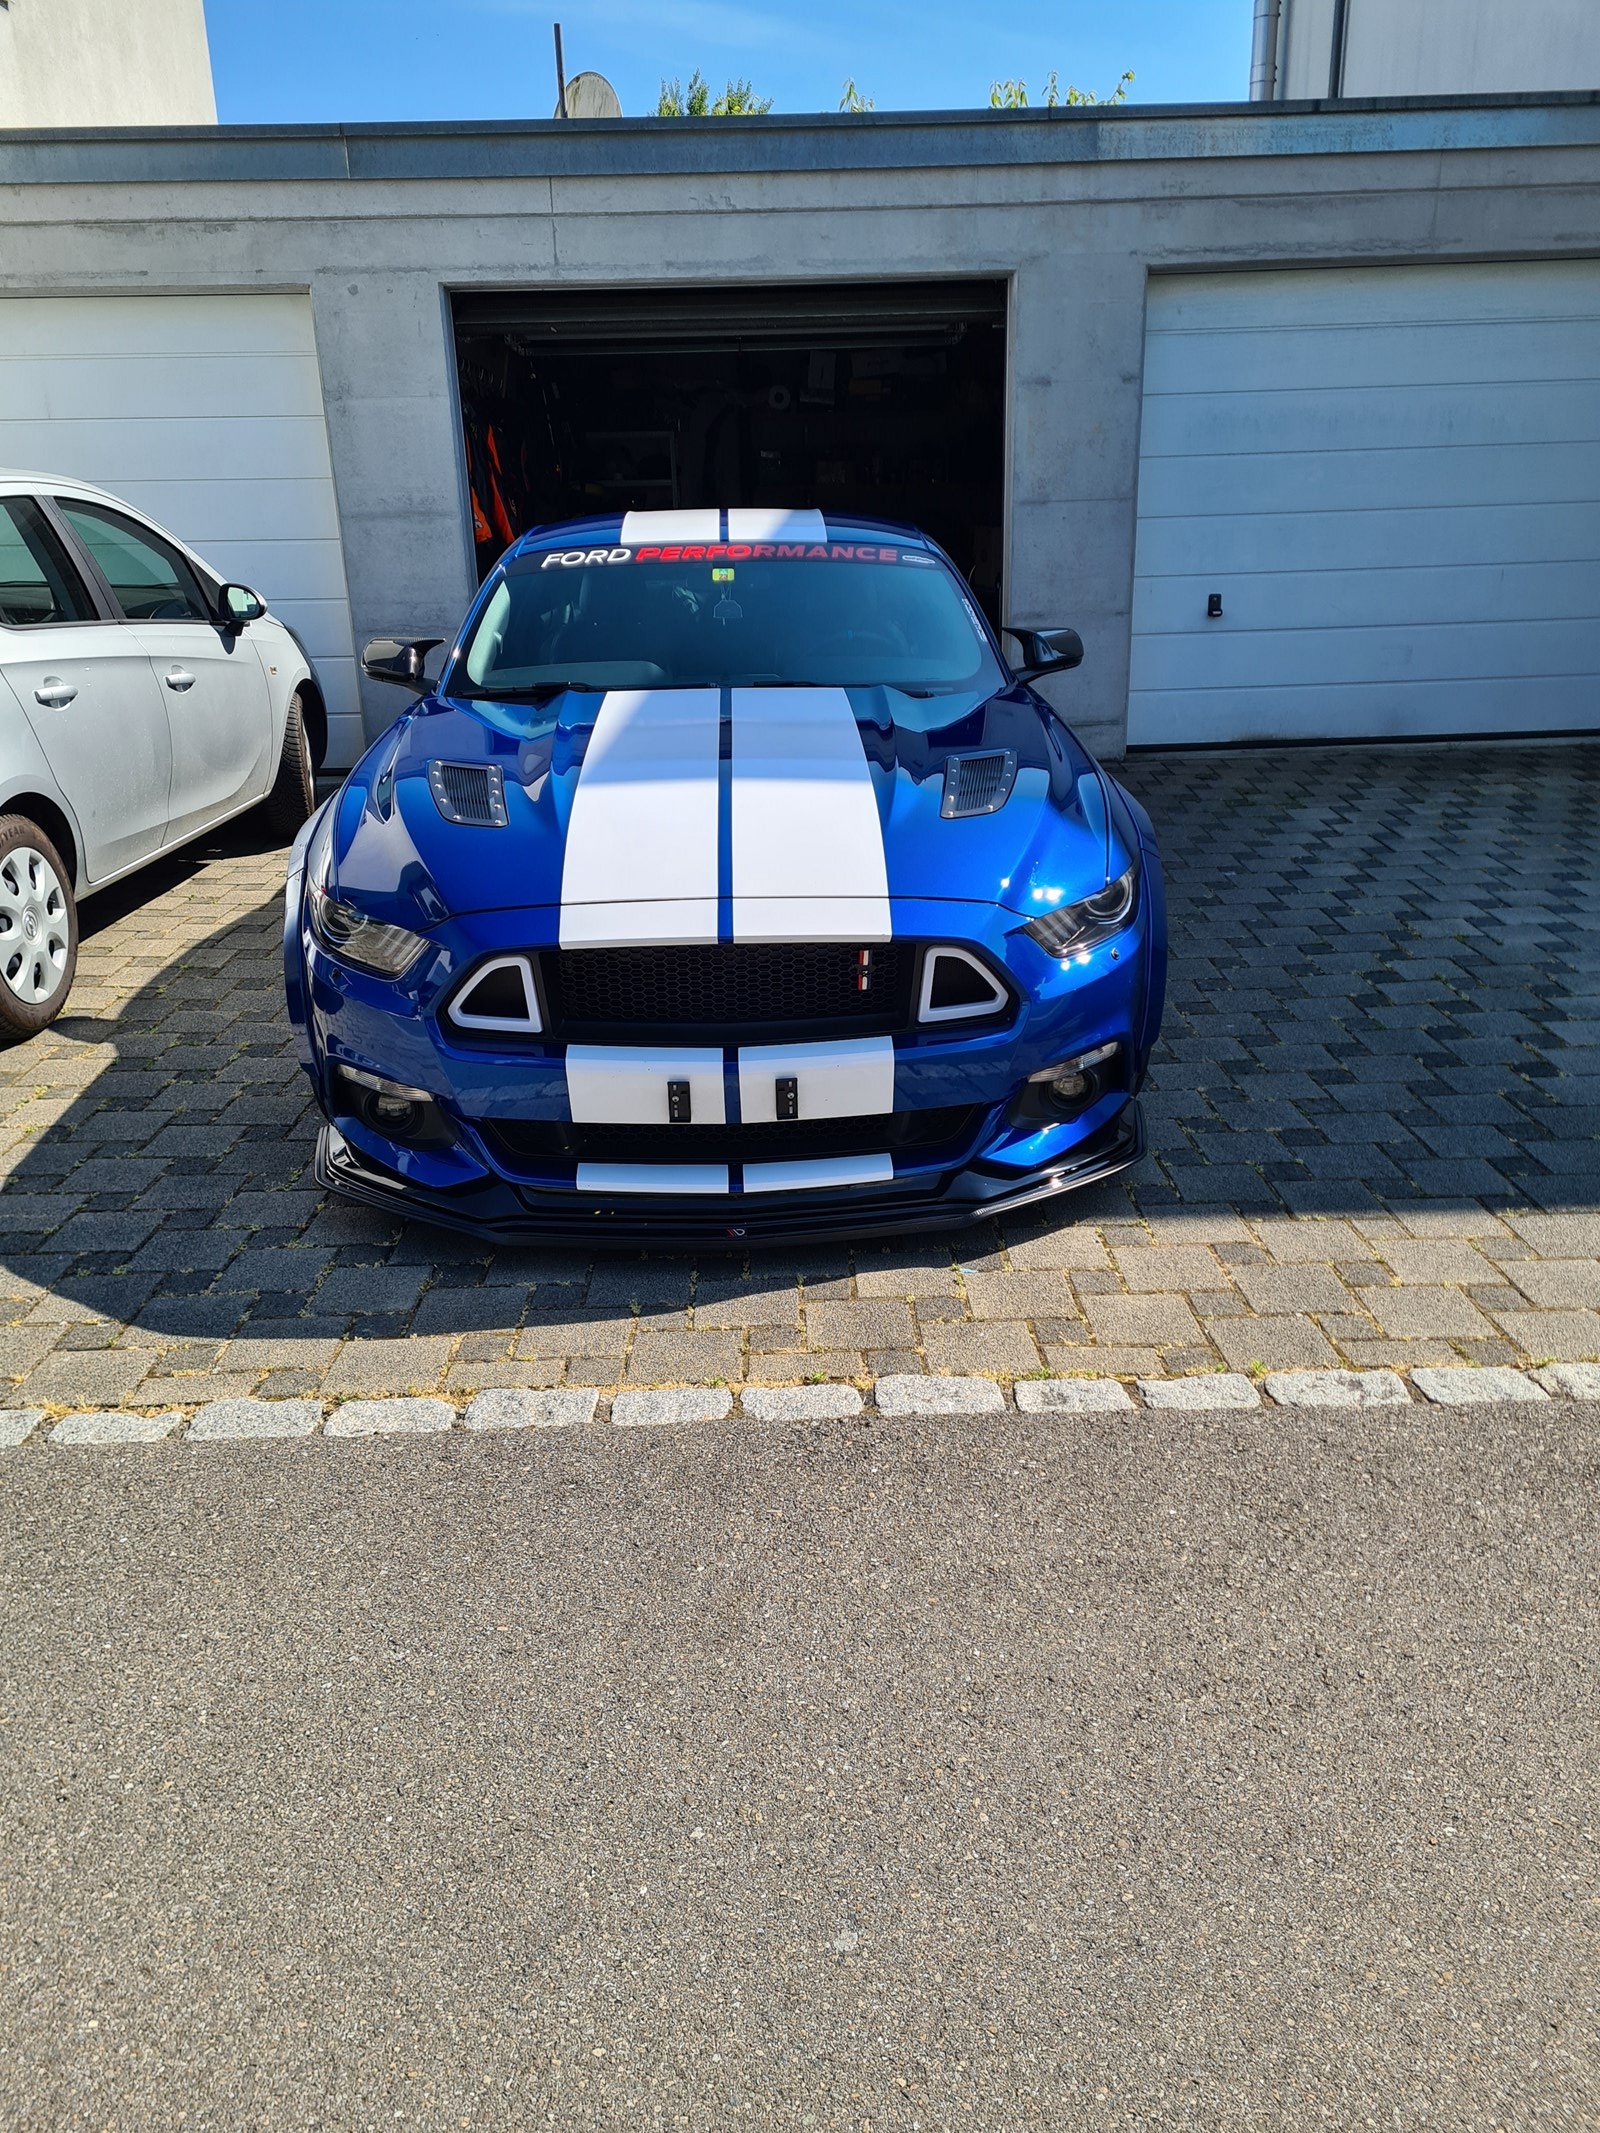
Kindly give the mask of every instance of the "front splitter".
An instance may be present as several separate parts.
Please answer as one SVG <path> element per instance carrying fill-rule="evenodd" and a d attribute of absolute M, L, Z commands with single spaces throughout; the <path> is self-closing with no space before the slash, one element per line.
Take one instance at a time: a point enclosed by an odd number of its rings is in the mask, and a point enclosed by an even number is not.
<path fill-rule="evenodd" d="M 589 1194 L 542 1192 L 496 1180 L 446 1193 L 422 1189 L 373 1163 L 325 1123 L 318 1139 L 314 1166 L 317 1183 L 352 1201 L 506 1245 L 582 1244 L 603 1249 L 697 1246 L 723 1249 L 768 1242 L 807 1243 L 957 1229 L 1106 1181 L 1132 1167 L 1146 1153 L 1145 1129 L 1136 1099 L 1108 1126 L 1074 1152 L 1071 1159 L 1019 1179 L 998 1180 L 973 1166 L 950 1174 L 933 1190 L 860 1187 L 822 1194 L 729 1198 L 649 1197 L 629 1195 L 604 1199 Z"/>

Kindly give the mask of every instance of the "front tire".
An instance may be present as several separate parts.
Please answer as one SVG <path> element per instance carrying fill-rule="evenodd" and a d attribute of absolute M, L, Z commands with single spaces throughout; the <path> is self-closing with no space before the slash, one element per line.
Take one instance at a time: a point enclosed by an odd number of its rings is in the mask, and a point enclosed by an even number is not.
<path fill-rule="evenodd" d="M 279 767 L 273 786 L 264 803 L 265 818 L 275 835 L 288 844 L 315 809 L 314 772 L 300 693 L 296 691 L 290 700 Z"/>
<path fill-rule="evenodd" d="M 64 1008 L 74 979 L 79 935 L 77 910 L 68 869 L 51 841 L 35 823 L 21 815 L 0 815 L 0 1038 L 25 1039 L 47 1027 Z"/>

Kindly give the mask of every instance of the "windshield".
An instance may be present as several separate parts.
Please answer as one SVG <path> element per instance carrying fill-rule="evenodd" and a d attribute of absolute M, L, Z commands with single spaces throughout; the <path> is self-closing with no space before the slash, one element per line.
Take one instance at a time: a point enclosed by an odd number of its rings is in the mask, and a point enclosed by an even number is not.
<path fill-rule="evenodd" d="M 886 543 L 734 544 L 616 547 L 536 553 L 515 560 L 495 585 L 446 684 L 448 694 L 491 697 L 568 687 L 618 689 L 796 685 L 886 686 L 917 694 L 999 689 L 1005 681 L 978 614 L 950 569 L 927 553 Z"/>

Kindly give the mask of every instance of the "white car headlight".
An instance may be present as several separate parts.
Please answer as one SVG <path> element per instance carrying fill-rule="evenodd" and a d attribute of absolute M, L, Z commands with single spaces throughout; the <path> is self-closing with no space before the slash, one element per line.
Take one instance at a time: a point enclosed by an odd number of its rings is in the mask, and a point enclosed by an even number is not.
<path fill-rule="evenodd" d="M 1139 868 L 1137 861 L 1103 890 L 1028 922 L 1023 930 L 1050 955 L 1061 958 L 1083 954 L 1126 929 L 1134 917 L 1138 904 Z"/>
<path fill-rule="evenodd" d="M 321 944 L 347 963 L 389 978 L 400 978 L 412 967 L 428 944 L 426 938 L 401 927 L 374 922 L 352 905 L 330 895 L 322 882 L 313 879 L 308 885 L 307 906 L 312 933 Z"/>

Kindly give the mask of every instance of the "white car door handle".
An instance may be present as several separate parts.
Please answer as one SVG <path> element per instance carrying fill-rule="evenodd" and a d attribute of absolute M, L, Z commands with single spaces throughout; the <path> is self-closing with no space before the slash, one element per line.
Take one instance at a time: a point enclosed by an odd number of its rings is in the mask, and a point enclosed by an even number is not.
<path fill-rule="evenodd" d="M 167 687 L 177 693 L 182 693 L 193 686 L 196 678 L 191 672 L 175 664 L 167 672 L 164 678 Z"/>
<path fill-rule="evenodd" d="M 35 699 L 40 705 L 50 708 L 60 708 L 71 702 L 78 692 L 75 685 L 57 676 L 46 675 L 34 692 Z"/>

